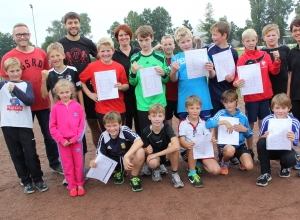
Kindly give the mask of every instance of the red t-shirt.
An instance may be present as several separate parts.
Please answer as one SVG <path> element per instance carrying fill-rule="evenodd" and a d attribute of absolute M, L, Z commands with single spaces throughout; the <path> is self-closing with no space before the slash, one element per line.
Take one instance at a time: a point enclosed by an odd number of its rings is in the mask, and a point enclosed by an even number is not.
<path fill-rule="evenodd" d="M 45 52 L 38 48 L 34 48 L 34 51 L 30 53 L 24 53 L 17 50 L 18 49 L 13 49 L 4 55 L 1 62 L 1 77 L 8 77 L 4 69 L 4 62 L 9 58 L 16 57 L 21 61 L 22 65 L 22 75 L 21 79 L 25 81 L 29 81 L 32 85 L 34 94 L 34 102 L 31 106 L 31 110 L 34 111 L 46 109 L 50 108 L 50 100 L 48 96 L 46 99 L 42 98 L 41 91 L 42 74 L 41 73 L 42 70 L 48 70 L 50 69 L 47 56 Z"/>
<path fill-rule="evenodd" d="M 170 79 L 166 84 L 166 100 L 169 101 L 178 101 L 178 81 L 174 82 L 173 83 Z M 170 68 L 171 58 L 167 58 L 167 62 L 170 70 Z"/>
<path fill-rule="evenodd" d="M 91 80 L 94 90 L 97 94 L 96 82 L 95 81 L 94 73 L 103 71 L 114 70 L 116 71 L 117 82 L 119 82 L 122 84 L 128 84 L 128 79 L 127 81 L 126 73 L 124 67 L 120 64 L 114 61 L 113 60 L 112 64 L 107 65 L 102 63 L 101 60 L 99 60 L 89 64 L 85 70 L 79 75 L 79 77 L 82 83 L 86 83 L 87 80 Z M 103 100 L 99 102 L 96 103 L 95 108 L 96 112 L 101 114 L 105 114 L 111 110 L 118 111 L 120 114 L 125 112 L 126 111 L 124 101 L 124 95 L 122 91 L 118 90 L 119 96 L 119 98 L 107 100 Z"/>

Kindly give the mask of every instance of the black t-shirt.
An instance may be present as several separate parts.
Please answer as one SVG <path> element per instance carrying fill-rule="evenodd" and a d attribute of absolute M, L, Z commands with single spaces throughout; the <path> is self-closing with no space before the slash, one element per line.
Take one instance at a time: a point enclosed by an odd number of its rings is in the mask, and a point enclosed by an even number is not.
<path fill-rule="evenodd" d="M 281 62 L 280 71 L 277 75 L 274 75 L 270 73 L 269 74 L 272 85 L 274 96 L 277 94 L 282 93 L 286 93 L 287 89 L 288 71 L 288 55 L 290 50 L 289 47 L 288 47 L 284 45 L 280 45 L 279 47 L 273 48 L 264 47 L 260 50 L 265 51 L 270 55 L 270 56 L 273 62 L 274 62 L 273 50 L 274 51 L 279 51 L 280 57 Z"/>
<path fill-rule="evenodd" d="M 291 83 L 290 88 L 290 96 L 291 100 L 300 100 L 300 91 L 299 87 L 300 83 L 300 53 L 299 44 L 297 44 L 297 46 L 292 49 L 291 50 L 288 56 L 289 57 L 288 66 L 288 70 L 291 71 L 292 71 Z"/>
<path fill-rule="evenodd" d="M 112 156 L 124 156 L 136 139 L 141 138 L 136 133 L 132 131 L 129 127 L 125 126 L 120 126 L 119 136 L 113 139 L 109 134 L 107 131 L 103 132 L 100 137 L 98 142 L 97 155 L 100 151 L 103 155 Z"/>
<path fill-rule="evenodd" d="M 162 130 L 157 134 L 152 131 L 152 125 L 150 125 L 143 129 L 141 136 L 143 143 L 144 143 L 143 148 L 145 148 L 151 145 L 153 149 L 153 153 L 156 153 L 166 149 L 171 141 L 171 138 L 176 137 L 176 136 L 173 129 L 172 128 L 169 124 L 163 124 Z"/>
<path fill-rule="evenodd" d="M 79 74 L 86 68 L 91 61 L 89 54 L 96 58 L 98 51 L 97 53 L 97 48 L 95 44 L 89 39 L 83 36 L 80 36 L 80 39 L 76 41 L 72 41 L 70 40 L 66 37 L 61 38 L 58 42 L 60 42 L 63 46 L 66 57 L 64 60 L 64 64 L 67 65 L 76 67 L 77 70 Z M 92 91 L 93 91 L 92 85 L 91 85 L 90 81 L 86 83 L 87 87 Z"/>
<path fill-rule="evenodd" d="M 68 79 L 69 81 L 74 83 L 76 90 L 77 91 L 82 89 L 81 84 L 81 82 L 79 78 L 79 75 L 75 67 L 69 66 L 67 66 L 62 72 L 58 72 L 53 68 L 49 70 L 49 74 L 46 83 L 47 87 L 47 91 L 51 90 L 52 94 L 53 98 L 54 97 L 54 93 L 53 89 L 58 80 L 63 79 Z"/>
<path fill-rule="evenodd" d="M 119 47 L 116 49 L 112 57 L 112 59 L 121 64 L 124 68 L 126 72 L 127 79 L 129 80 L 129 74 L 130 64 L 130 60 L 132 55 L 139 52 L 140 50 L 140 49 L 131 45 L 131 50 L 129 54 L 129 56 L 125 55 L 120 49 Z M 133 86 L 130 84 L 129 83 L 129 88 L 128 90 L 124 92 L 125 98 L 125 100 L 127 96 L 135 96 L 135 86 Z"/>

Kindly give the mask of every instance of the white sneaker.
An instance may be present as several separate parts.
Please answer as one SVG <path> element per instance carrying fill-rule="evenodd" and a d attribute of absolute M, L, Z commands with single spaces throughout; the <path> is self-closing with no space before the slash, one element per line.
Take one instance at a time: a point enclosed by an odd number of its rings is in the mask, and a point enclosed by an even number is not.
<path fill-rule="evenodd" d="M 172 182 L 174 183 L 174 187 L 176 188 L 180 188 L 184 187 L 184 183 L 182 182 L 180 177 L 177 171 L 176 173 L 172 173 Z"/>
<path fill-rule="evenodd" d="M 152 180 L 158 182 L 158 181 L 162 181 L 162 178 L 160 172 L 160 168 L 159 167 L 157 168 L 152 170 Z"/>
<path fill-rule="evenodd" d="M 147 163 L 145 162 L 143 165 L 141 173 L 142 177 L 144 175 L 148 176 L 151 175 L 151 170 Z"/>
<path fill-rule="evenodd" d="M 160 169 L 160 174 L 164 175 L 168 174 L 168 172 L 166 168 L 162 163 L 159 167 Z"/>
<path fill-rule="evenodd" d="M 68 185 L 67 181 L 64 177 L 63 183 L 62 181 L 62 185 Z"/>

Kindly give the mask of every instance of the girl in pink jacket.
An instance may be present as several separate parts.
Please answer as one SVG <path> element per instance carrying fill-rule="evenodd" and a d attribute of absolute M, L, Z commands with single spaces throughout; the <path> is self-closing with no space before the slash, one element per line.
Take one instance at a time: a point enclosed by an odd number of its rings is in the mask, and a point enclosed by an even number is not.
<path fill-rule="evenodd" d="M 50 116 L 50 132 L 52 137 L 58 144 L 59 151 L 65 177 L 68 183 L 68 187 L 71 197 L 79 196 L 83 196 L 85 193 L 83 186 L 85 182 L 83 166 L 83 155 L 82 140 L 85 130 L 85 119 L 84 112 L 80 104 L 74 100 L 73 100 L 75 92 L 74 85 L 66 79 L 61 79 L 55 84 L 54 91 L 57 94 L 56 101 L 52 108 Z"/>

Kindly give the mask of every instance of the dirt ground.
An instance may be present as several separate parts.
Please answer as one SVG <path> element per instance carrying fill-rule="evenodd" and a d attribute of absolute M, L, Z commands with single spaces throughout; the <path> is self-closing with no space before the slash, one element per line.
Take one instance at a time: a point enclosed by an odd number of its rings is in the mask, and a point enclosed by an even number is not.
<path fill-rule="evenodd" d="M 201 177 L 205 188 L 194 188 L 188 181 L 185 162 L 180 161 L 179 172 L 186 187 L 179 189 L 174 188 L 171 179 L 171 168 L 167 167 L 169 171 L 169 175 L 163 176 L 163 182 L 153 182 L 151 177 L 142 177 L 143 191 L 136 193 L 131 191 L 128 176 L 123 185 L 114 185 L 112 178 L 106 185 L 95 179 L 89 179 L 85 185 L 86 193 L 83 197 L 70 198 L 67 188 L 62 185 L 63 176 L 52 172 L 48 165 L 41 133 L 36 122 L 34 129 L 37 144 L 37 148 L 45 180 L 49 187 L 48 191 L 42 193 L 38 191 L 29 195 L 23 194 L 23 188 L 20 184 L 1 132 L 0 133 L 0 162 L 2 176 L 0 180 L 0 219 L 111 219 L 232 219 L 299 219 L 299 213 L 300 200 L 298 196 L 300 184 L 300 178 L 296 176 L 297 172 L 293 169 L 290 178 L 279 178 L 280 164 L 276 161 L 272 161 L 272 179 L 266 187 L 256 187 L 256 180 L 260 173 L 260 165 L 255 160 L 255 168 L 250 171 L 242 171 L 238 169 L 239 165 L 231 165 L 228 176 L 220 175 L 216 176 L 206 173 Z M 95 154 L 95 150 L 92 144 L 89 130 L 87 131 L 88 151 L 86 158 L 86 166 Z M 254 136 L 256 144 L 258 130 L 255 124 Z M 244 110 L 241 100 L 239 106 Z M 177 130 L 176 123 L 173 128 Z"/>

